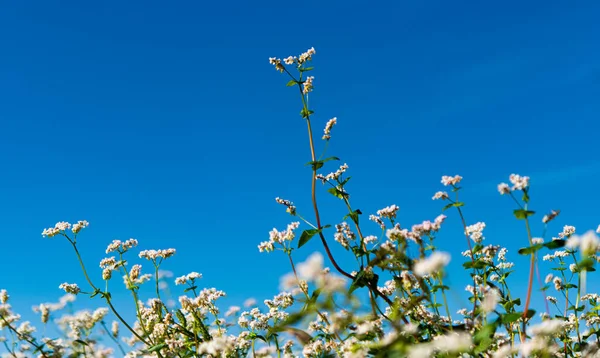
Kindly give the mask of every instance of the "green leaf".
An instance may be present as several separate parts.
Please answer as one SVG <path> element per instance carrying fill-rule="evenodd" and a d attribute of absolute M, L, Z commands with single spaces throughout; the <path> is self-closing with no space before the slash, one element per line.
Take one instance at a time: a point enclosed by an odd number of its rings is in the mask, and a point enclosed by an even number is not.
<path fill-rule="evenodd" d="M 587 271 L 592 271 L 589 269 L 593 269 L 593 268 L 595 261 L 591 258 L 587 257 L 589 258 L 586 258 L 577 263 L 577 269 L 580 271 L 586 270 Z"/>
<path fill-rule="evenodd" d="M 456 202 L 448 204 L 442 208 L 442 211 L 444 211 L 450 208 L 455 207 L 461 207 L 465 205 L 464 202 Z"/>
<path fill-rule="evenodd" d="M 563 240 L 559 239 L 557 240 L 553 240 L 547 243 L 543 244 L 543 246 L 549 249 L 554 249 L 564 247 L 566 243 L 566 240 Z"/>
<path fill-rule="evenodd" d="M 530 198 L 528 194 L 528 190 L 526 187 L 523 191 L 523 196 L 522 198 L 523 202 L 528 203 Z"/>
<path fill-rule="evenodd" d="M 522 315 L 522 313 L 514 312 L 516 313 L 510 313 L 502 315 L 502 323 L 505 324 L 509 324 L 517 321 Z"/>
<path fill-rule="evenodd" d="M 303 108 L 300 113 L 303 119 L 308 119 L 310 115 L 314 113 L 314 111 Z"/>
<path fill-rule="evenodd" d="M 474 262 L 472 261 L 468 261 L 464 263 L 463 262 L 463 267 L 465 267 L 467 269 L 480 269 L 484 268 L 489 265 L 489 264 L 483 261 L 478 260 Z"/>
<path fill-rule="evenodd" d="M 540 250 L 543 246 L 542 244 L 536 244 L 530 247 L 522 248 L 518 250 L 518 253 L 522 255 L 527 255 L 532 254 Z"/>
<path fill-rule="evenodd" d="M 361 270 L 355 277 L 349 289 L 349 294 L 353 293 L 357 288 L 364 287 L 367 283 L 368 282 L 366 279 L 364 270 Z"/>
<path fill-rule="evenodd" d="M 322 160 L 312 161 L 305 164 L 306 166 L 311 165 L 313 169 L 315 171 L 323 167 L 324 163 L 325 163 L 332 160 L 341 160 L 337 157 L 330 157 Z"/>
<path fill-rule="evenodd" d="M 518 209 L 513 211 L 516 218 L 522 220 L 527 218 L 535 213 L 534 211 L 530 211 L 523 209 Z"/>
<path fill-rule="evenodd" d="M 286 85 L 286 86 L 291 87 L 289 86 L 293 86 L 299 83 L 297 81 L 292 79 L 292 80 L 289 81 Z"/>
<path fill-rule="evenodd" d="M 306 244 L 314 235 L 318 234 L 321 230 L 315 229 L 308 229 L 303 231 L 299 240 L 298 248 L 299 248 Z"/>
<path fill-rule="evenodd" d="M 197 286 L 192 286 L 187 288 L 183 291 L 186 292 L 192 291 L 198 288 L 197 287 Z"/>
<path fill-rule="evenodd" d="M 168 345 L 165 343 L 161 343 L 156 345 L 155 345 L 149 348 L 148 351 L 149 352 L 153 352 L 158 351 L 162 349 Z"/>
<path fill-rule="evenodd" d="M 331 189 L 330 187 L 327 191 L 336 197 L 340 199 L 343 199 L 349 195 L 345 193 L 337 188 L 333 187 Z"/>
<path fill-rule="evenodd" d="M 344 216 L 343 219 L 344 220 L 349 217 L 352 219 L 354 223 L 358 225 L 359 221 L 359 215 L 360 215 L 363 213 L 358 209 Z"/>

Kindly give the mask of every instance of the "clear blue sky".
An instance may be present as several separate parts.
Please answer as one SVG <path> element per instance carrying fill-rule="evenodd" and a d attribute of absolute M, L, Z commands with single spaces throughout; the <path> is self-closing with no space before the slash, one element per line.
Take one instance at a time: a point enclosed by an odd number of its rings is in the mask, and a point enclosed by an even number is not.
<path fill-rule="evenodd" d="M 573 6 L 558 1 L 509 1 L 496 4 L 458 1 L 382 2 L 333 1 L 280 2 L 264 1 L 212 2 L 186 1 L 10 2 L 0 4 L 0 156 L 3 169 L 0 179 L 0 211 L 3 233 L 0 286 L 10 290 L 15 308 L 26 312 L 32 304 L 59 298 L 58 285 L 64 281 L 85 283 L 66 241 L 43 239 L 40 231 L 58 221 L 88 220 L 92 225 L 81 236 L 81 250 L 89 266 L 96 268 L 107 244 L 114 239 L 137 238 L 145 249 L 175 247 L 179 253 L 164 266 L 179 275 L 198 270 L 205 276 L 201 284 L 226 290 L 235 304 L 250 296 L 264 299 L 277 291 L 279 277 L 290 269 L 283 254 L 259 254 L 256 246 L 274 226 L 283 230 L 291 218 L 273 201 L 277 195 L 295 202 L 302 213 L 311 218 L 309 207 L 310 170 L 302 165 L 310 160 L 297 92 L 284 86 L 287 80 L 267 63 L 270 56 L 285 57 L 315 47 L 314 123 L 318 134 L 329 117 L 338 116 L 329 153 L 350 164 L 352 202 L 366 214 L 393 203 L 401 206 L 400 220 L 408 226 L 437 216 L 443 203 L 430 201 L 443 174 L 464 175 L 465 210 L 468 222 L 487 221 L 486 242 L 507 244 L 519 270 L 527 271 L 526 261 L 515 254 L 527 242 L 523 225 L 512 217 L 513 204 L 495 190 L 512 172 L 532 176 L 532 208 L 541 214 L 556 208 L 564 211 L 549 232 L 556 234 L 565 223 L 586 231 L 600 224 L 598 207 L 600 82 L 599 2 L 582 1 Z M 455 255 L 449 280 L 456 282 L 465 243 L 453 212 L 437 243 Z M 322 198 L 324 221 L 335 225 L 344 212 L 336 201 Z M 300 260 L 319 248 L 316 240 L 295 255 Z M 364 223 L 376 235 L 379 231 L 375 224 Z"/>

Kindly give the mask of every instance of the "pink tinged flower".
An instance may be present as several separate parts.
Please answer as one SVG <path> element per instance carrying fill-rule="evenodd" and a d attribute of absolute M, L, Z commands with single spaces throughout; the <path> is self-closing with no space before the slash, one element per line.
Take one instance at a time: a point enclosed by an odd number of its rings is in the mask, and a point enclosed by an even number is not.
<path fill-rule="evenodd" d="M 437 191 L 432 198 L 432 200 L 439 200 L 437 199 L 445 200 L 449 198 L 449 196 L 447 192 L 441 191 Z"/>
<path fill-rule="evenodd" d="M 511 192 L 509 185 L 505 183 L 500 183 L 498 186 L 498 190 L 501 195 L 507 194 Z"/>
<path fill-rule="evenodd" d="M 436 251 L 428 257 L 417 262 L 414 266 L 413 270 L 415 274 L 422 277 L 428 275 L 438 272 L 445 268 L 450 261 L 451 257 L 448 253 Z"/>
<path fill-rule="evenodd" d="M 509 176 L 509 180 L 513 185 L 512 190 L 523 190 L 529 187 L 529 182 L 530 178 L 526 176 L 521 176 L 517 174 L 512 174 Z"/>
<path fill-rule="evenodd" d="M 459 175 L 455 175 L 454 177 L 450 176 L 442 176 L 441 183 L 445 186 L 450 186 L 448 185 L 454 186 L 458 184 L 463 178 Z"/>
<path fill-rule="evenodd" d="M 297 271 L 300 278 L 308 280 L 314 280 L 320 276 L 323 269 L 323 261 L 324 261 L 323 257 L 320 253 L 316 252 L 309 256 L 307 260 L 297 265 Z"/>
<path fill-rule="evenodd" d="M 387 218 L 391 219 L 396 218 L 399 208 L 396 204 L 389 206 L 384 208 L 377 211 L 377 215 L 383 218 Z"/>

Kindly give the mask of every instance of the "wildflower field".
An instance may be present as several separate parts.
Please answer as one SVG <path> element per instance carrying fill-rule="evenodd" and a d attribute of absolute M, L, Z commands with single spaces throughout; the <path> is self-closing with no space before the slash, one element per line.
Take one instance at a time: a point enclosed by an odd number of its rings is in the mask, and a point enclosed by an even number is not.
<path fill-rule="evenodd" d="M 351 165 L 327 153 L 335 146 L 337 117 L 324 121 L 324 128 L 313 125 L 314 112 L 309 101 L 318 87 L 312 62 L 316 52 L 313 47 L 297 56 L 268 58 L 274 75 L 270 80 L 298 98 L 296 108 L 280 115 L 290 117 L 299 112 L 298 131 L 288 137 L 296 145 L 306 144 L 310 157 L 307 166 L 306 192 L 308 207 L 296 207 L 291 198 L 274 198 L 289 215 L 289 225 L 265 233 L 265 241 L 256 242 L 256 249 L 265 255 L 280 255 L 287 266 L 281 268 L 280 293 L 263 301 L 248 300 L 243 306 L 224 307 L 221 303 L 226 294 L 217 287 L 204 287 L 201 272 L 180 273 L 175 279 L 166 274 L 165 264 L 177 258 L 177 247 L 150 248 L 135 239 L 107 241 L 104 260 L 89 263 L 79 245 L 94 226 L 86 221 L 60 222 L 43 230 L 41 240 L 54 240 L 65 247 L 63 260 L 75 260 L 86 278 L 81 282 L 65 282 L 58 287 L 66 294 L 55 303 L 43 303 L 33 307 L 38 321 L 25 321 L 10 305 L 20 294 L 0 289 L 0 343 L 4 357 L 307 357 L 600 357 L 600 296 L 589 289 L 597 278 L 595 269 L 600 259 L 600 228 L 577 228 L 561 222 L 560 210 L 538 211 L 530 194 L 530 177 L 507 173 L 507 182 L 497 184 L 498 200 L 512 201 L 514 220 L 520 222 L 522 249 L 511 254 L 525 256 L 529 266 L 516 269 L 502 243 L 485 238 L 485 222 L 471 222 L 466 204 L 461 199 L 463 177 L 454 174 L 442 177 L 438 188 L 432 188 L 432 200 L 439 202 L 441 215 L 417 224 L 399 223 L 399 206 L 392 204 L 370 214 L 359 210 L 349 189 Z M 437 249 L 436 237 L 450 215 L 461 221 L 462 231 L 454 232 L 462 257 Z M 332 196 L 345 212 L 343 218 L 324 217 L 319 204 L 322 196 Z M 468 287 L 449 285 L 449 261 L 460 262 L 464 270 L 451 275 L 463 275 Z M 102 305 L 102 309 L 72 311 L 72 303 L 84 297 Z M 167 281 L 185 289 L 175 302 L 166 302 Z M 114 293 L 128 290 L 132 304 L 125 308 L 114 304 Z M 309 243 L 317 242 L 321 250 L 308 254 L 306 260 L 296 261 L 297 253 L 307 249 Z M 516 295 L 511 289 L 516 281 L 526 282 L 525 296 Z M 339 252 L 353 259 L 352 267 L 340 262 Z M 544 232 L 535 233 L 532 222 L 543 223 Z M 464 306 L 456 308 L 456 294 L 464 299 Z M 535 292 L 546 298 L 544 302 L 532 299 Z M 102 270 L 101 277 L 92 273 L 97 264 Z"/>

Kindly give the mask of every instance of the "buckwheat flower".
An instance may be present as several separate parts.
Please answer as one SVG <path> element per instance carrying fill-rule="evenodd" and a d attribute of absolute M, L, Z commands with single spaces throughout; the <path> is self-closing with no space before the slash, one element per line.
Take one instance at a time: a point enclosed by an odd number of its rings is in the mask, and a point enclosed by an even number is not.
<path fill-rule="evenodd" d="M 557 236 L 562 239 L 566 237 L 567 238 L 574 234 L 576 230 L 577 229 L 573 226 L 566 225 L 563 227 L 563 231 Z"/>
<path fill-rule="evenodd" d="M 112 273 L 113 269 L 111 268 L 104 268 L 102 271 L 102 279 L 105 280 L 110 280 L 112 277 Z"/>
<path fill-rule="evenodd" d="M 529 185 L 529 180 L 530 178 L 526 176 L 521 176 L 517 174 L 512 174 L 509 176 L 509 180 L 513 185 L 512 190 L 522 190 L 526 189 Z"/>
<path fill-rule="evenodd" d="M 599 233 L 600 235 L 600 224 L 596 230 L 596 233 Z"/>
<path fill-rule="evenodd" d="M 0 303 L 2 304 L 6 304 L 9 298 L 9 296 L 6 290 L 5 289 L 1 289 L 3 290 L 0 290 Z"/>
<path fill-rule="evenodd" d="M 506 261 L 506 254 L 508 250 L 505 248 L 501 248 L 498 252 L 498 260 L 501 261 Z"/>
<path fill-rule="evenodd" d="M 272 241 L 263 241 L 265 242 L 261 242 L 258 246 L 259 252 L 270 252 L 274 251 L 274 242 Z"/>
<path fill-rule="evenodd" d="M 71 284 L 64 282 L 66 283 L 63 283 L 58 287 L 68 293 L 74 294 L 75 295 L 79 293 L 81 291 L 77 284 Z"/>
<path fill-rule="evenodd" d="M 251 298 L 244 300 L 243 306 L 247 308 L 255 305 L 256 303 L 256 299 L 252 298 Z"/>
<path fill-rule="evenodd" d="M 242 309 L 238 306 L 232 306 L 226 311 L 225 316 L 226 317 L 228 317 L 236 314 Z"/>
<path fill-rule="evenodd" d="M 297 265 L 297 271 L 299 276 L 304 279 L 309 280 L 314 280 L 319 277 L 323 268 L 323 257 L 320 253 L 316 252 L 307 258 L 307 260 Z"/>
<path fill-rule="evenodd" d="M 159 258 L 161 259 L 165 259 L 173 256 L 176 252 L 177 251 L 173 248 L 168 248 L 170 249 L 152 250 L 145 250 L 140 252 L 139 255 L 140 258 L 145 258 L 149 260 L 155 260 Z"/>
<path fill-rule="evenodd" d="M 469 235 L 472 240 L 476 243 L 481 243 L 483 239 L 482 231 L 485 229 L 486 225 L 484 222 L 479 222 L 477 223 L 466 227 L 465 233 Z"/>
<path fill-rule="evenodd" d="M 111 333 L 114 338 L 117 338 L 119 333 L 119 323 L 117 321 L 113 321 L 111 327 Z"/>
<path fill-rule="evenodd" d="M 421 277 L 435 273 L 436 273 L 443 269 L 450 261 L 450 255 L 447 253 L 436 251 L 426 258 L 422 260 L 417 262 L 414 266 L 413 271 L 416 275 Z"/>
<path fill-rule="evenodd" d="M 546 284 L 551 282 L 553 278 L 553 274 L 548 274 L 545 278 L 545 282 Z"/>
<path fill-rule="evenodd" d="M 327 181 L 334 181 L 339 179 L 342 175 L 348 169 L 348 165 L 345 163 L 341 165 L 339 169 L 335 172 L 330 173 L 325 176 L 320 176 L 324 179 L 320 179 L 325 183 Z"/>
<path fill-rule="evenodd" d="M 295 56 L 290 56 L 284 59 L 284 63 L 287 65 L 291 65 L 295 62 L 296 58 Z"/>
<path fill-rule="evenodd" d="M 472 336 L 468 333 L 448 333 L 450 334 L 434 337 L 432 342 L 434 349 L 440 352 L 447 353 L 456 353 L 468 350 L 472 343 Z"/>
<path fill-rule="evenodd" d="M 563 289 L 562 281 L 561 278 L 557 277 L 556 276 L 553 280 L 554 286 L 557 291 L 559 291 Z"/>
<path fill-rule="evenodd" d="M 278 197 L 274 200 L 276 200 L 276 202 L 287 207 L 286 212 L 293 216 L 296 214 L 296 208 L 291 201 L 285 200 Z"/>
<path fill-rule="evenodd" d="M 408 230 L 404 229 L 402 230 L 397 226 L 393 227 L 393 228 L 386 230 L 386 236 L 389 240 L 396 241 L 400 241 L 405 240 L 408 236 Z"/>
<path fill-rule="evenodd" d="M 385 229 L 385 225 L 383 221 L 379 217 L 374 215 L 370 215 L 368 219 L 376 223 L 383 229 Z"/>
<path fill-rule="evenodd" d="M 514 267 L 514 263 L 510 262 L 499 262 L 496 267 L 499 269 L 509 269 L 513 267 Z"/>
<path fill-rule="evenodd" d="M 454 177 L 450 176 L 442 176 L 441 183 L 445 186 L 450 186 L 448 185 L 454 186 L 458 184 L 463 178 L 459 175 L 455 175 Z"/>
<path fill-rule="evenodd" d="M 573 263 L 569 265 L 569 270 L 573 273 L 577 272 L 577 265 L 574 263 Z"/>
<path fill-rule="evenodd" d="M 509 344 L 505 344 L 500 347 L 499 347 L 497 351 L 494 352 L 491 358 L 502 358 L 511 357 L 515 354 L 515 349 Z"/>
<path fill-rule="evenodd" d="M 545 215 L 542 220 L 543 223 L 547 223 L 554 219 L 555 218 L 560 214 L 560 210 L 552 210 L 549 214 Z"/>
<path fill-rule="evenodd" d="M 32 326 L 30 322 L 28 321 L 24 321 L 26 322 L 22 322 L 17 329 L 18 334 L 21 335 L 30 335 L 37 330 L 36 329 L 36 328 Z"/>
<path fill-rule="evenodd" d="M 43 237 L 47 237 L 50 238 L 60 233 L 60 230 L 56 228 L 47 228 L 43 230 L 42 235 Z"/>
<path fill-rule="evenodd" d="M 108 246 L 106 250 L 106 254 L 116 251 L 121 247 L 122 242 L 119 240 L 113 240 Z"/>
<path fill-rule="evenodd" d="M 308 61 L 312 60 L 312 56 L 317 53 L 316 52 L 314 48 L 315 47 L 313 47 L 308 50 L 300 55 L 298 59 L 298 62 L 300 65 L 303 64 L 307 61 Z"/>
<path fill-rule="evenodd" d="M 44 324 L 48 322 L 49 318 L 50 310 L 48 306 L 43 304 L 42 303 L 39 307 L 41 315 L 41 320 Z"/>
<path fill-rule="evenodd" d="M 396 205 L 393 205 L 386 207 L 377 211 L 377 215 L 383 218 L 387 218 L 391 219 L 396 218 L 399 207 Z"/>
<path fill-rule="evenodd" d="M 283 72 L 284 70 L 284 66 L 281 64 L 281 60 L 277 58 L 273 57 L 270 57 L 269 60 L 270 64 L 274 65 L 277 71 L 284 73 Z"/>
<path fill-rule="evenodd" d="M 367 244 L 373 243 L 377 242 L 377 237 L 373 235 L 369 235 L 369 236 L 364 237 L 364 242 Z"/>
<path fill-rule="evenodd" d="M 432 200 L 436 200 L 440 199 L 445 200 L 449 198 L 449 196 L 447 192 L 443 191 L 437 191 L 432 198 Z"/>
<path fill-rule="evenodd" d="M 600 246 L 600 239 L 594 231 L 590 230 L 581 236 L 577 238 L 579 245 L 578 245 L 583 255 L 588 256 L 595 254 L 598 250 Z M 568 240 L 571 241 L 573 237 Z"/>
<path fill-rule="evenodd" d="M 331 137 L 331 130 L 333 127 L 337 122 L 337 118 L 335 117 L 334 117 L 327 122 L 324 130 L 324 134 L 322 138 L 324 140 L 329 140 Z"/>
<path fill-rule="evenodd" d="M 303 94 L 307 94 L 313 90 L 313 86 L 314 76 L 308 76 L 304 82 L 303 85 Z"/>
<path fill-rule="evenodd" d="M 558 303 L 557 302 L 557 298 L 556 298 L 552 296 L 546 296 L 546 300 L 554 304 Z"/>
<path fill-rule="evenodd" d="M 74 224 L 72 228 L 72 232 L 75 234 L 79 233 L 81 230 L 81 229 L 85 228 L 89 226 L 89 222 L 85 220 L 81 221 L 79 221 L 75 224 Z"/>
<path fill-rule="evenodd" d="M 501 297 L 499 292 L 495 289 L 490 289 L 489 291 L 485 293 L 484 298 L 481 304 L 481 307 L 484 312 L 489 313 L 495 310 L 496 307 Z"/>
<path fill-rule="evenodd" d="M 125 252 L 126 251 L 138 245 L 138 241 L 135 239 L 131 238 L 122 243 L 122 248 Z"/>
<path fill-rule="evenodd" d="M 501 195 L 507 194 L 511 192 L 509 185 L 505 183 L 500 183 L 498 186 L 498 190 Z"/>
<path fill-rule="evenodd" d="M 130 271 L 130 279 L 134 281 L 138 279 L 140 274 L 141 269 L 141 265 L 137 264 L 133 266 Z"/>
<path fill-rule="evenodd" d="M 544 243 L 544 239 L 542 238 L 532 238 L 532 243 L 535 244 L 542 244 Z"/>
<path fill-rule="evenodd" d="M 551 336 L 561 331 L 565 324 L 562 319 L 550 319 L 552 320 L 547 320 L 537 325 L 531 327 L 531 332 L 535 335 L 547 336 Z"/>

